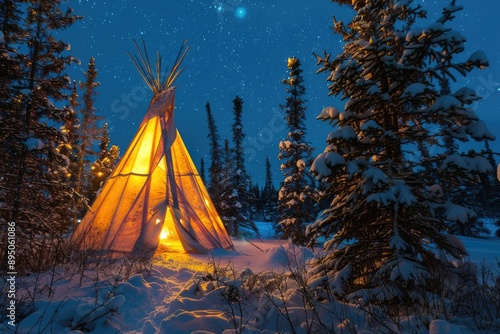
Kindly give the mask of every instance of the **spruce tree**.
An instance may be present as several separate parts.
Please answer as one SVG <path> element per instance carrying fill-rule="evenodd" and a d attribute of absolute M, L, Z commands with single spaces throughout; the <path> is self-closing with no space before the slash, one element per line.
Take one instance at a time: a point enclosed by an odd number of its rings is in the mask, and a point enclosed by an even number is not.
<path fill-rule="evenodd" d="M 12 110 L 14 106 L 9 104 L 15 101 L 16 90 L 14 83 L 22 78 L 20 61 L 17 55 L 16 46 L 21 43 L 21 39 L 24 33 L 21 26 L 22 18 L 22 13 L 19 7 L 19 1 L 12 1 L 6 0 L 0 2 L 0 71 L 2 74 L 0 77 L 0 110 L 5 113 L 9 110 Z M 2 129 L 8 130 L 7 124 Z"/>
<path fill-rule="evenodd" d="M 274 185 L 272 177 L 270 158 L 266 155 L 265 166 L 265 184 L 261 192 L 262 212 L 264 220 L 270 222 L 276 222 L 278 217 L 277 212 L 278 193 Z"/>
<path fill-rule="evenodd" d="M 500 182 L 497 177 L 497 173 L 495 169 L 494 171 L 481 176 L 481 183 L 478 192 L 479 202 L 481 206 L 482 217 L 487 218 L 494 219 L 494 225 L 500 227 Z M 484 143 L 485 147 L 484 154 L 492 166 L 497 166 L 496 160 L 493 152 L 489 144 L 489 140 L 485 140 Z M 496 236 L 500 236 L 500 229 L 495 231 L 491 230 Z M 483 232 L 483 234 L 489 234 L 489 229 L 487 232 Z"/>
<path fill-rule="evenodd" d="M 2 154 L 2 161 L 10 161 L 9 155 L 11 154 L 10 146 L 16 141 L 15 137 L 22 125 L 19 117 L 22 107 L 21 102 L 18 97 L 20 93 L 16 85 L 18 81 L 22 79 L 23 75 L 20 60 L 16 50 L 16 46 L 21 43 L 21 39 L 24 33 L 21 26 L 22 18 L 22 14 L 17 1 L 0 1 L 0 73 L 3 73 L 0 77 L 0 123 L 2 131 L 0 138 L 2 140 L 0 149 Z M 2 173 L 2 181 L 8 176 Z M 1 170 L 7 167 L 2 165 Z"/>
<path fill-rule="evenodd" d="M 98 126 L 98 122 L 102 117 L 97 116 L 94 104 L 97 93 L 96 88 L 101 84 L 95 80 L 98 74 L 95 65 L 95 60 L 92 56 L 89 61 L 87 71 L 83 73 L 86 81 L 78 83 L 83 91 L 83 106 L 80 111 L 79 141 L 77 170 L 75 192 L 77 197 L 83 200 L 76 205 L 74 221 L 75 226 L 78 216 L 83 214 L 87 208 L 85 204 L 87 202 L 86 195 L 90 186 L 88 182 L 91 169 L 91 161 L 93 157 L 97 156 L 98 152 L 94 148 L 94 143 L 98 141 L 101 136 L 101 130 Z"/>
<path fill-rule="evenodd" d="M 300 60 L 294 57 L 288 59 L 287 67 L 289 71 L 289 77 L 283 80 L 288 94 L 285 105 L 280 106 L 285 112 L 285 118 L 289 132 L 287 138 L 281 141 L 279 145 L 280 151 L 277 159 L 282 160 L 281 169 L 284 175 L 283 183 L 279 191 L 278 204 L 279 219 L 277 227 L 282 238 L 286 239 L 290 238 L 295 244 L 305 245 L 307 241 L 305 230 L 307 225 L 313 222 L 315 218 L 316 193 L 308 171 L 312 158 L 313 147 L 305 140 L 306 130 L 305 121 L 306 117 L 305 94 L 305 89 Z"/>
<path fill-rule="evenodd" d="M 235 167 L 234 163 L 233 152 L 230 147 L 229 140 L 225 139 L 223 153 L 223 167 L 220 176 L 220 196 L 219 209 L 218 211 L 229 235 L 234 236 L 240 236 L 238 217 L 238 212 L 239 206 L 237 202 L 237 191 L 235 188 Z"/>
<path fill-rule="evenodd" d="M 217 127 L 211 109 L 210 105 L 207 101 L 205 107 L 207 114 L 208 128 L 209 132 L 208 135 L 210 150 L 210 156 L 211 160 L 210 165 L 208 170 L 209 180 L 207 185 L 208 191 L 213 202 L 217 210 L 220 211 L 220 198 L 222 190 L 221 189 L 221 181 L 222 167 L 221 150 L 219 142 L 220 139 L 218 133 Z"/>
<path fill-rule="evenodd" d="M 204 184 L 206 184 L 205 166 L 205 163 L 203 158 L 201 158 L 200 163 L 200 173 L 199 171 L 200 177 L 201 179 Z"/>
<path fill-rule="evenodd" d="M 74 80 L 69 98 L 69 104 L 67 110 L 68 112 L 63 126 L 61 129 L 66 141 L 60 144 L 58 150 L 62 155 L 66 157 L 68 165 L 67 170 L 67 174 L 69 185 L 72 190 L 72 198 L 69 215 L 71 217 L 75 217 L 77 205 L 83 200 L 74 190 L 77 184 L 78 162 L 79 153 L 78 152 L 79 147 L 78 143 L 79 139 L 79 122 L 77 110 L 80 105 L 76 82 Z"/>
<path fill-rule="evenodd" d="M 99 145 L 99 151 L 97 160 L 93 163 L 92 162 L 86 194 L 88 205 L 92 204 L 96 197 L 98 192 L 102 187 L 115 168 L 119 158 L 119 147 L 115 145 L 109 147 L 110 141 L 109 132 L 107 127 L 107 123 L 103 124 L 101 139 Z"/>
<path fill-rule="evenodd" d="M 324 250 L 326 254 L 312 270 L 313 277 L 326 276 L 330 290 L 349 301 L 386 305 L 396 312 L 403 305 L 414 305 L 415 289 L 431 291 L 443 282 L 431 280 L 427 274 L 438 268 L 445 270 L 452 268 L 452 259 L 463 259 L 466 253 L 462 246 L 446 233 L 452 223 L 466 224 L 475 217 L 472 210 L 449 201 L 436 175 L 436 170 L 449 182 L 466 182 L 492 169 L 487 160 L 474 151 L 445 154 L 443 140 L 447 135 L 461 141 L 492 139 L 491 134 L 470 107 L 477 95 L 471 88 L 462 88 L 449 95 L 440 94 L 439 83 L 489 64 L 482 51 L 475 52 L 465 61 L 455 61 L 456 56 L 464 51 L 465 37 L 447 26 L 461 8 L 453 2 L 443 9 L 443 16 L 424 29 L 415 28 L 414 23 L 426 14 L 420 5 L 413 5 L 411 0 L 402 2 L 353 0 L 333 0 L 349 6 L 357 13 L 350 24 L 335 20 L 334 31 L 342 36 L 346 43 L 341 54 L 333 57 L 327 53 L 317 57 L 321 72 L 328 73 L 329 93 L 347 100 L 342 111 L 332 107 L 325 108 L 317 118 L 331 123 L 335 128 L 328 136 L 325 151 L 316 158 L 312 167 L 318 178 L 329 183 L 326 191 L 334 200 L 319 221 L 310 226 L 311 234 L 325 236 Z"/>
<path fill-rule="evenodd" d="M 21 88 L 17 86 L 23 78 L 25 72 L 22 66 L 22 55 L 17 54 L 17 48 L 23 41 L 23 37 L 26 33 L 26 28 L 23 24 L 23 14 L 20 1 L 0 1 L 0 68 L 2 75 L 0 75 L 0 126 L 2 130 L 0 136 L 0 159 L 4 162 L 0 166 L 0 202 L 1 222 L 5 223 L 18 216 L 20 190 L 20 180 L 23 176 L 21 171 L 16 169 L 19 157 L 25 150 L 24 142 L 26 136 L 21 137 L 25 129 L 25 121 L 24 112 L 25 104 L 22 99 Z M 2 231 L 2 242 L 4 235 Z"/>
<path fill-rule="evenodd" d="M 481 177 L 481 188 L 479 192 L 481 197 L 480 198 L 482 206 L 483 217 L 488 217 L 492 218 L 496 217 L 500 217 L 500 183 L 496 176 L 496 171 L 493 171 Z M 485 147 L 484 154 L 492 166 L 497 166 L 494 154 L 489 144 L 489 140 L 485 140 L 484 143 Z"/>
<path fill-rule="evenodd" d="M 234 146 L 233 150 L 234 154 L 234 168 L 235 172 L 234 177 L 234 190 L 233 194 L 235 198 L 237 210 L 237 227 L 234 235 L 237 236 L 247 231 L 252 231 L 257 232 L 257 229 L 254 223 L 251 219 L 252 215 L 250 208 L 251 206 L 250 201 L 251 201 L 249 192 L 251 184 L 250 178 L 245 169 L 245 154 L 243 145 L 245 136 L 243 130 L 242 113 L 243 115 L 243 100 L 237 95 L 233 101 L 233 106 L 234 122 L 232 126 L 232 138 Z"/>
<path fill-rule="evenodd" d="M 0 108 L 0 162 L 0 216 L 0 225 L 5 226 L 12 219 L 15 195 L 17 191 L 17 173 L 15 164 L 17 157 L 24 149 L 24 145 L 20 135 L 24 128 L 24 124 L 22 112 L 23 104 L 19 97 L 20 93 L 16 86 L 23 76 L 20 58 L 18 56 L 16 50 L 17 45 L 21 43 L 21 39 L 24 33 L 21 26 L 22 16 L 18 1 L 0 1 Z M 1 228 L 0 233 L 0 241 L 1 245 L 7 245 L 7 228 Z M 0 249 L 0 255 L 2 259 L 1 268 L 4 269 L 7 249 Z"/>
<path fill-rule="evenodd" d="M 36 259 L 18 263 L 19 271 L 23 265 L 33 270 L 41 270 L 49 258 L 45 256 L 56 243 L 50 243 L 60 237 L 66 230 L 69 222 L 67 218 L 70 212 L 71 192 L 68 176 L 68 158 L 58 150 L 67 140 L 60 128 L 64 124 L 69 110 L 55 105 L 67 99 L 66 92 L 69 88 L 70 80 L 64 72 L 67 65 L 73 62 L 74 58 L 63 54 L 70 48 L 67 43 L 56 38 L 59 31 L 68 28 L 78 19 L 69 8 L 62 10 L 60 1 L 46 1 L 28 2 L 6 1 L 2 2 L 3 33 L 4 39 L 19 51 L 15 57 L 17 63 L 11 70 L 18 73 L 18 67 L 22 75 L 7 83 L 10 97 L 7 101 L 14 102 L 1 112 L 8 115 L 8 121 L 12 123 L 2 135 L 2 147 L 6 144 L 13 159 L 8 159 L 9 176 L 4 180 L 8 195 L 9 201 L 2 211 L 2 219 L 16 222 L 18 244 L 24 246 L 20 259 Z M 51 235 L 51 240 L 40 237 Z"/>
<path fill-rule="evenodd" d="M 251 220 L 253 221 L 257 221 L 262 220 L 262 204 L 261 191 L 259 186 L 256 182 L 255 184 L 251 182 L 251 178 L 250 181 L 248 196 L 248 203 L 250 204 L 250 208 Z"/>
<path fill-rule="evenodd" d="M 437 182 L 441 185 L 444 194 L 454 203 L 476 212 L 476 214 L 482 215 L 484 211 L 485 194 L 482 191 L 485 184 L 486 173 L 473 180 L 467 180 L 467 182 L 460 180 L 458 184 L 456 180 L 450 180 L 444 175 L 436 173 Z M 460 221 L 450 222 L 449 233 L 474 237 L 477 237 L 488 232 L 481 220 L 471 216 L 467 223 Z M 442 141 L 444 145 L 444 154 L 448 156 L 452 155 L 458 152 L 458 145 L 455 143 L 460 140 L 451 134 L 454 130 L 454 124 L 445 123 L 441 124 L 443 135 Z M 446 74 L 446 70 L 443 66 L 441 70 L 441 75 L 439 79 L 440 89 L 440 95 L 445 96 L 451 94 L 450 78 Z M 444 41 L 442 45 L 443 53 L 446 53 L 454 47 L 454 40 L 448 42 Z M 469 103 L 480 100 L 480 97 L 473 95 L 468 96 Z M 443 16 L 442 21 L 450 19 L 452 14 L 446 14 L 447 17 Z"/>
<path fill-rule="evenodd" d="M 78 146 L 79 136 L 79 123 L 80 123 L 77 110 L 81 104 L 79 98 L 76 81 L 73 81 L 71 93 L 69 99 L 68 114 L 62 131 L 63 131 L 67 141 L 64 146 L 60 149 L 69 160 L 68 174 L 71 186 L 74 188 L 76 187 L 76 179 L 78 171 L 78 159 L 79 155 L 78 151 L 79 145 Z"/>
<path fill-rule="evenodd" d="M 246 189 L 248 185 L 248 179 L 246 173 L 244 157 L 245 154 L 243 145 L 245 136 L 243 130 L 242 116 L 243 112 L 243 100 L 237 95 L 233 101 L 233 108 L 234 122 L 232 126 L 232 138 L 234 146 L 234 157 L 235 161 L 234 163 L 236 171 L 235 180 L 235 185 L 238 191 L 242 189 Z"/>

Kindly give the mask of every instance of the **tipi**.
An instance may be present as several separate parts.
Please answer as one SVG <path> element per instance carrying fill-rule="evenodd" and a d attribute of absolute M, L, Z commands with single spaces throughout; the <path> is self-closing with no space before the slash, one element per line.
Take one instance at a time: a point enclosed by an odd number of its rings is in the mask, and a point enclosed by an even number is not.
<path fill-rule="evenodd" d="M 183 251 L 194 253 L 204 253 L 215 248 L 232 249 L 233 245 L 198 173 L 174 123 L 175 89 L 172 85 L 182 70 L 179 66 L 189 49 L 184 43 L 169 74 L 165 79 L 161 78 L 161 56 L 157 52 L 156 73 L 152 71 L 145 46 L 143 53 L 135 43 L 139 56 L 131 56 L 134 63 L 154 94 L 148 110 L 126 152 L 98 195 L 92 206 L 74 233 L 73 240 L 79 243 L 81 248 L 106 251 L 121 252 L 137 256 L 151 255 L 157 248 L 160 242 L 181 244 Z"/>

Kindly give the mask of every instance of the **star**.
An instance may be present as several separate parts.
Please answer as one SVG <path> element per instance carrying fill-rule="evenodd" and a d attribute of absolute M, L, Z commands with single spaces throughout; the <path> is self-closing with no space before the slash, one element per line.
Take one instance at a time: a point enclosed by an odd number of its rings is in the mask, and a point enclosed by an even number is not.
<path fill-rule="evenodd" d="M 204 106 L 210 101 L 221 138 L 231 138 L 232 100 L 238 93 L 245 102 L 243 109 L 244 129 L 247 136 L 255 139 L 262 151 L 258 151 L 250 141 L 246 142 L 248 150 L 254 150 L 256 157 L 247 160 L 247 167 L 255 181 L 264 176 L 264 165 L 256 161 L 269 154 L 279 173 L 278 148 L 280 140 L 287 136 L 286 125 L 279 106 L 285 102 L 286 92 L 281 80 L 287 77 L 287 58 L 294 56 L 300 60 L 307 89 L 307 115 L 308 139 L 319 153 L 332 127 L 314 118 L 327 105 L 343 106 L 344 102 L 328 94 L 325 75 L 316 73 L 318 68 L 313 53 L 320 54 L 325 50 L 334 56 L 341 52 L 345 41 L 331 32 L 331 14 L 348 23 L 354 13 L 346 6 L 338 7 L 322 0 L 315 7 L 310 2 L 297 0 L 255 1 L 239 0 L 175 1 L 167 8 L 160 7 L 153 1 L 137 1 L 125 0 L 115 1 L 79 0 L 73 2 L 75 13 L 85 17 L 64 33 L 67 42 L 72 44 L 69 53 L 84 62 L 95 55 L 100 85 L 95 103 L 108 123 L 112 142 L 125 150 L 137 129 L 132 124 L 141 121 L 152 93 L 143 88 L 142 79 L 133 67 L 126 53 L 135 51 L 131 40 L 145 41 L 152 56 L 158 49 L 164 57 L 165 67 L 173 61 L 181 43 L 186 38 L 192 47 L 186 59 L 186 69 L 179 79 L 176 102 L 179 109 L 176 121 L 194 161 L 198 162 L 209 149 L 206 137 L 208 131 Z M 468 39 L 465 53 L 469 54 L 483 48 L 490 61 L 490 68 L 471 72 L 462 83 L 462 77 L 457 81 L 455 90 L 467 85 L 484 98 L 474 104 L 474 108 L 493 128 L 500 127 L 500 115 L 497 102 L 500 95 L 500 43 L 490 43 L 492 36 L 500 36 L 500 25 L 494 22 L 500 15 L 500 6 L 490 6 L 485 9 L 474 0 L 459 0 L 465 9 L 456 13 L 457 18 L 449 26 L 458 30 Z M 424 0 L 429 20 L 441 17 L 441 0 Z M 81 80 L 86 67 L 73 65 L 68 73 L 73 80 Z M 499 140 L 491 144 L 494 151 L 500 152 Z M 413 0 L 417 4 L 423 4 L 423 0 Z M 123 100 L 122 94 L 131 100 Z"/>
<path fill-rule="evenodd" d="M 247 13 L 246 8 L 244 7 L 237 7 L 235 10 L 235 16 L 239 19 L 244 19 L 246 17 Z"/>

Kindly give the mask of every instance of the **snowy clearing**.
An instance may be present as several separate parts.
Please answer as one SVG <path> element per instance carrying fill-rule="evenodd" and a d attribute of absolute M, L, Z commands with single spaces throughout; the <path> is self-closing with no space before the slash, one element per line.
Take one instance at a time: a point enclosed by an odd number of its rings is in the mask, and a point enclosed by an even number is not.
<path fill-rule="evenodd" d="M 35 290 L 38 294 L 28 315 L 14 327 L 8 324 L 9 319 L 3 319 L 0 331 L 6 333 L 157 333 L 181 334 L 237 333 L 236 328 L 244 329 L 242 333 L 252 334 L 263 333 L 310 333 L 315 324 L 309 313 L 304 312 L 299 295 L 293 294 L 297 287 L 292 281 L 280 290 L 266 290 L 262 284 L 281 284 L 275 277 L 286 277 L 281 275 L 314 255 L 310 250 L 298 248 L 284 241 L 267 239 L 233 240 L 237 251 L 216 250 L 207 255 L 194 255 L 176 252 L 157 254 L 152 265 L 119 261 L 99 271 L 88 270 L 79 273 L 76 269 L 59 269 L 53 274 L 18 278 L 18 299 L 29 299 L 23 286 L 28 284 L 31 291 Z M 336 332 L 376 333 L 387 332 L 372 328 L 356 306 L 330 302 L 328 306 L 332 312 L 341 306 L 344 316 L 337 319 L 321 319 Z M 499 238 L 493 237 L 482 239 L 460 237 L 469 251 L 471 260 L 479 265 L 482 263 L 496 265 L 500 259 Z M 443 319 L 434 320 L 426 328 L 415 327 L 414 320 L 409 319 L 401 333 L 472 333 L 464 326 L 454 325 Z M 272 236 L 271 224 L 258 223 L 263 238 Z M 244 277 L 258 277 L 252 285 Z M 133 274 L 141 265 L 143 273 Z M 288 328 L 291 323 L 294 327 L 293 331 Z M 283 314 L 288 314 L 290 318 L 286 319 Z"/>

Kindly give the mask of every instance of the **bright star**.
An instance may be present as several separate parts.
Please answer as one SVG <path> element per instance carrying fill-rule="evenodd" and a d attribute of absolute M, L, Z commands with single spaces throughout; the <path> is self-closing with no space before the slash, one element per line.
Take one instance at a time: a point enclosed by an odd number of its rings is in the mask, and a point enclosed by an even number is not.
<path fill-rule="evenodd" d="M 243 7 L 237 7 L 235 11 L 235 16 L 240 19 L 242 19 L 246 17 L 247 12 L 245 8 Z"/>

